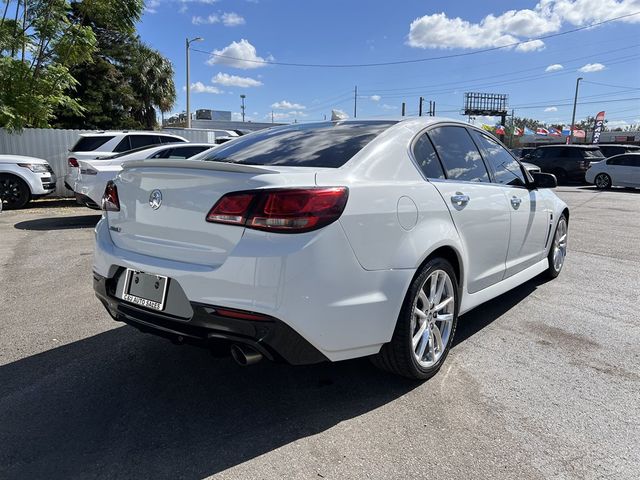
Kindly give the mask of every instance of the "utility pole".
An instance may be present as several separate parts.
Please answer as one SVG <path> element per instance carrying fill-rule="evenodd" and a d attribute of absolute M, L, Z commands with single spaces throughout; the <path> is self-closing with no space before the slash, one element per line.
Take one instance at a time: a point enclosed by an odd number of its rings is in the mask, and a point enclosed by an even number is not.
<path fill-rule="evenodd" d="M 242 122 L 245 122 L 245 100 L 246 96 L 245 94 L 241 94 L 240 97 L 242 102 L 241 107 L 242 118 Z"/>
<path fill-rule="evenodd" d="M 191 128 L 191 123 L 190 100 L 190 44 L 194 42 L 204 40 L 200 36 L 192 39 L 186 38 L 186 128 Z"/>
<path fill-rule="evenodd" d="M 274 113 L 272 109 L 271 114 L 271 121 L 273 122 L 271 122 L 273 125 L 274 121 Z"/>
<path fill-rule="evenodd" d="M 421 96 L 419 99 L 419 116 L 422 116 L 423 108 L 423 104 L 424 98 Z"/>
<path fill-rule="evenodd" d="M 357 118 L 357 84 L 354 89 L 354 118 Z"/>
<path fill-rule="evenodd" d="M 437 102 L 433 101 L 432 114 L 432 116 L 436 116 L 436 103 Z"/>
<path fill-rule="evenodd" d="M 406 107 L 406 103 L 404 102 L 402 102 L 401 115 L 403 118 L 405 115 Z"/>
<path fill-rule="evenodd" d="M 582 77 L 578 77 L 576 83 L 574 100 L 572 118 L 570 128 L 569 144 L 573 144 L 574 130 L 575 122 L 575 118 L 577 103 L 579 86 L 579 82 L 584 79 Z"/>

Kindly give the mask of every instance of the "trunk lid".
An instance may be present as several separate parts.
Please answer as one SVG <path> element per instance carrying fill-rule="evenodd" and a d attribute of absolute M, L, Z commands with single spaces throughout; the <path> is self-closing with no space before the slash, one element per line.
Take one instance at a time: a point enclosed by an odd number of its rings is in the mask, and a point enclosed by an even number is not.
<path fill-rule="evenodd" d="M 315 169 L 295 167 L 260 167 L 225 163 L 182 160 L 146 160 L 126 163 L 116 182 L 121 211 L 107 213 L 111 237 L 116 246 L 125 250 L 170 260 L 209 266 L 221 266 L 243 236 L 244 228 L 239 226 L 209 223 L 205 220 L 208 213 L 221 196 L 229 192 L 274 187 L 315 185 Z"/>

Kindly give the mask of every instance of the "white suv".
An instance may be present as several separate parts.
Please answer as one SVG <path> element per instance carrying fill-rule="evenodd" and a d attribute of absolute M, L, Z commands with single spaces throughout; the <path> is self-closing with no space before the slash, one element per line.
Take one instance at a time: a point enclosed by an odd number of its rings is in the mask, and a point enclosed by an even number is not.
<path fill-rule="evenodd" d="M 47 161 L 43 159 L 17 155 L 0 155 L 0 204 L 4 201 L 6 209 L 15 209 L 24 207 L 31 199 L 37 198 L 51 193 L 55 190 L 57 178 Z"/>
<path fill-rule="evenodd" d="M 94 159 L 98 157 L 127 151 L 145 146 L 167 143 L 186 142 L 185 138 L 175 135 L 149 131 L 106 131 L 104 132 L 80 134 L 80 137 L 76 143 L 70 150 L 68 158 L 69 173 L 65 177 L 65 185 L 69 190 L 73 190 L 73 185 L 78 173 L 78 160 Z"/>

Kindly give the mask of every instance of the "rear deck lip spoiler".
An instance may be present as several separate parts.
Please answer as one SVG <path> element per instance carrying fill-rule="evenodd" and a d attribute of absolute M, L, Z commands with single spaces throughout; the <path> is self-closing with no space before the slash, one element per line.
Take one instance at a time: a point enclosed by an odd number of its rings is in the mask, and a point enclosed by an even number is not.
<path fill-rule="evenodd" d="M 204 170 L 219 171 L 238 173 L 262 174 L 275 173 L 280 173 L 279 171 L 270 169 L 266 167 L 240 164 L 211 161 L 193 160 L 180 160 L 176 161 L 170 160 L 133 160 L 122 163 L 123 170 L 128 170 L 138 168 L 174 168 Z"/>

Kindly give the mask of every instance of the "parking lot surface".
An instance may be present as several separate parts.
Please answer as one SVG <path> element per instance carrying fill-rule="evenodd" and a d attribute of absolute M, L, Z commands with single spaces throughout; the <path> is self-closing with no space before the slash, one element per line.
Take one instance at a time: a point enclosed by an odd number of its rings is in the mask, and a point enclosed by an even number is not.
<path fill-rule="evenodd" d="M 637 479 L 640 475 L 640 191 L 616 189 L 602 193 L 587 187 L 562 187 L 556 191 L 571 206 L 569 253 L 563 272 L 555 282 L 535 279 L 460 318 L 455 345 L 440 374 L 425 383 L 410 382 L 375 370 L 366 359 L 298 368 L 266 362 L 244 369 L 228 358 L 216 359 L 205 350 L 178 346 L 113 321 L 93 295 L 91 280 L 93 228 L 100 215 L 67 201 L 38 201 L 26 210 L 0 213 L 0 479 L 73 478 L 169 478 L 200 479 L 212 476 L 231 479 L 332 478 L 516 478 Z"/>

